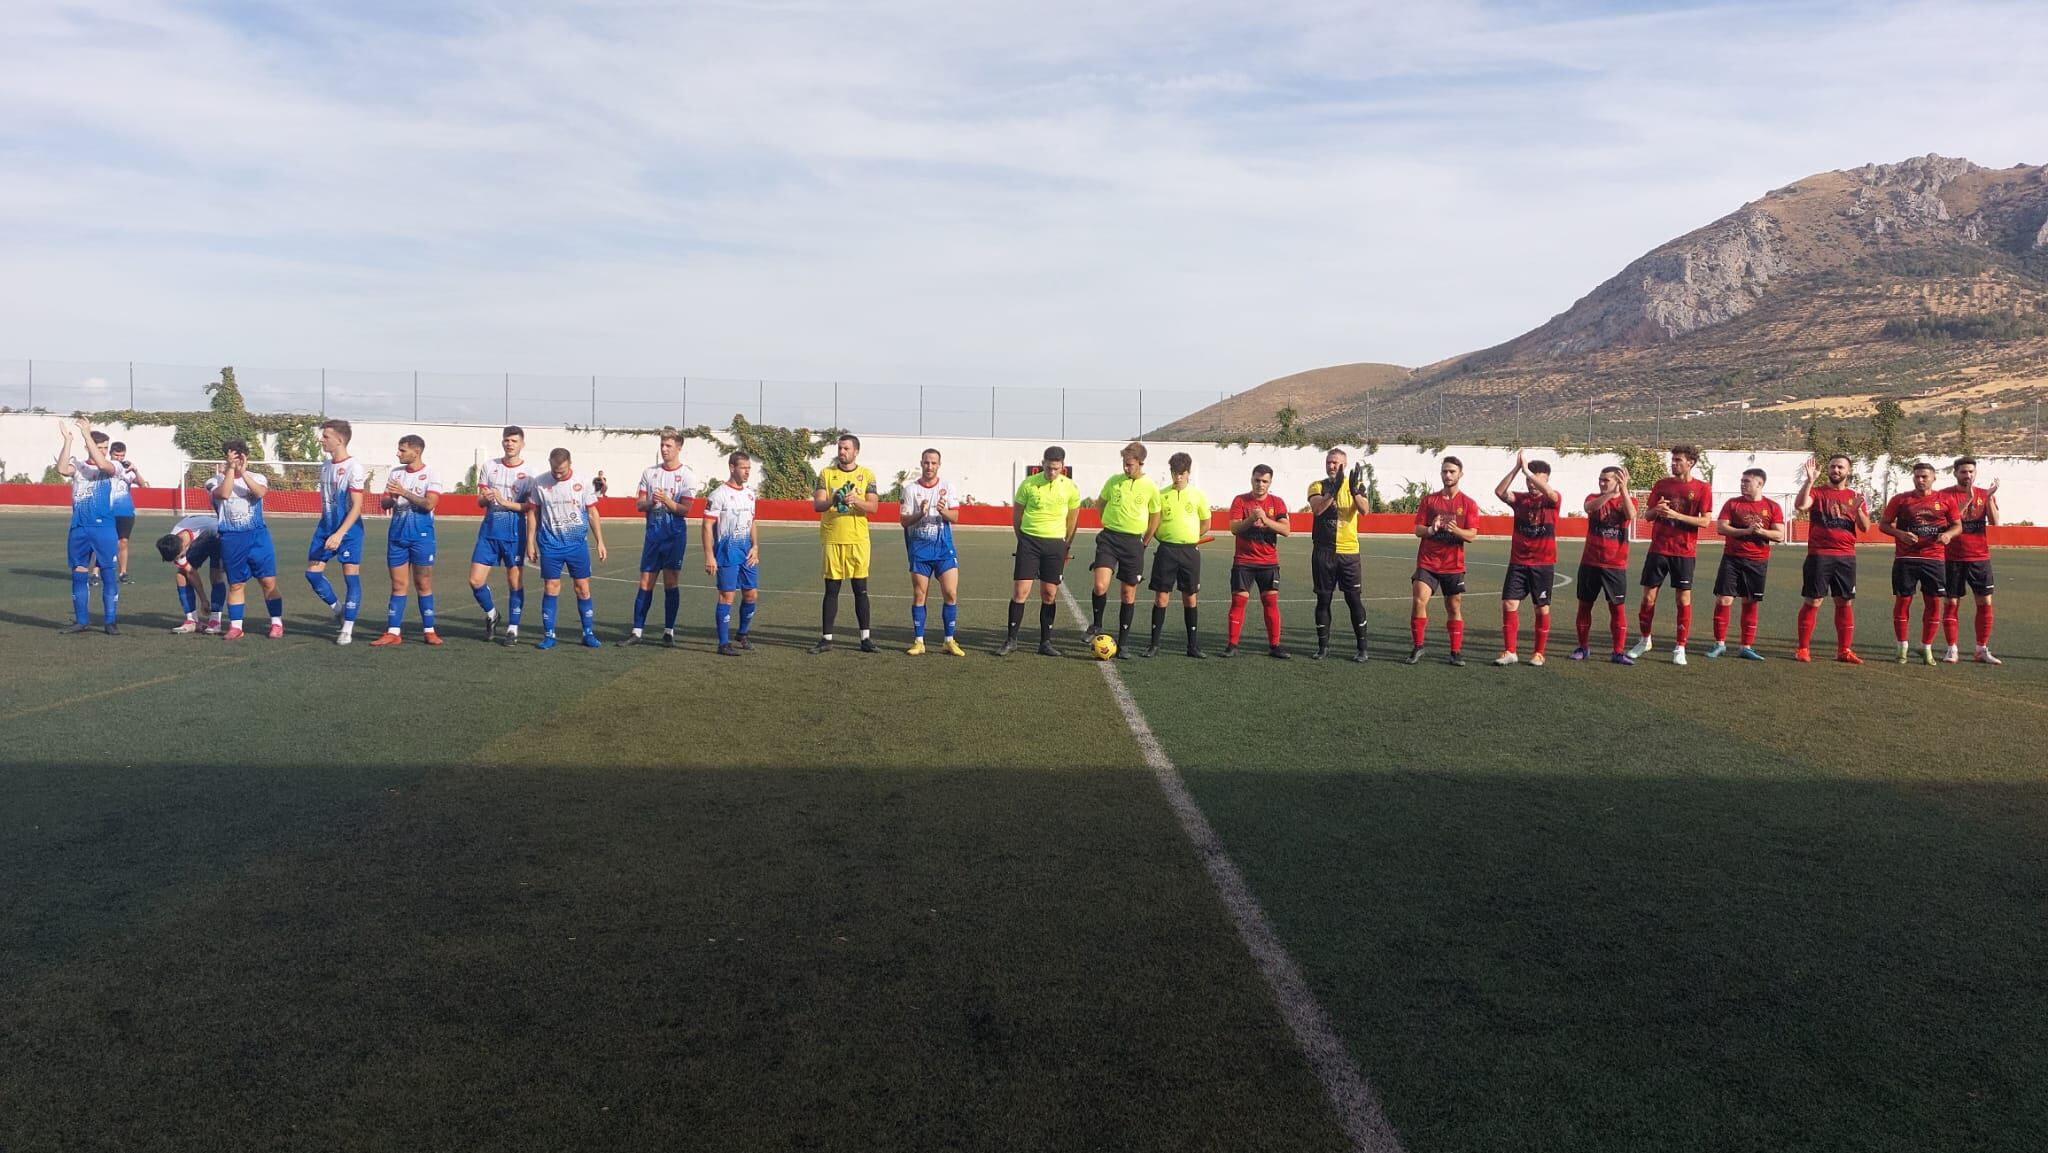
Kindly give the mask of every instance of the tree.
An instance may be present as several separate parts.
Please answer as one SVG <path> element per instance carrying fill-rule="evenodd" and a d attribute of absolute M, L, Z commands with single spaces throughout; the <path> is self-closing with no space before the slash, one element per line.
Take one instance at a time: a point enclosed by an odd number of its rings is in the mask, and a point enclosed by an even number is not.
<path fill-rule="evenodd" d="M 1310 442 L 1300 423 L 1298 410 L 1290 405 L 1277 410 L 1275 416 L 1278 423 L 1278 428 L 1272 443 L 1284 447 L 1294 447 L 1305 446 Z"/>
<path fill-rule="evenodd" d="M 1873 464 L 1881 457 L 1889 459 L 1897 455 L 1899 448 L 1899 432 L 1905 420 L 1904 408 L 1897 400 L 1887 397 L 1876 401 L 1870 420 L 1870 429 L 1865 456 Z"/>
<path fill-rule="evenodd" d="M 1962 408 L 1958 420 L 1955 456 L 1971 456 L 1972 448 L 1972 438 L 1970 426 L 1971 410 L 1967 405 Z"/>

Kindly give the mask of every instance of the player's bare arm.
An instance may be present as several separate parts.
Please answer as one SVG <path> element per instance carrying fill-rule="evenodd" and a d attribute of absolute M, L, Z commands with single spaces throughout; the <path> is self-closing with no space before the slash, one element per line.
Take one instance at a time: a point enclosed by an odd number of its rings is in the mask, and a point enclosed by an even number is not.
<path fill-rule="evenodd" d="M 596 544 L 596 559 L 601 562 L 607 560 L 607 550 L 603 537 L 601 515 L 597 506 L 594 504 L 588 507 L 588 516 L 591 532 Z"/>
<path fill-rule="evenodd" d="M 538 528 L 537 505 L 529 503 L 524 506 L 524 519 L 527 539 L 526 558 L 529 563 L 538 563 Z"/>
<path fill-rule="evenodd" d="M 1796 514 L 1804 514 L 1810 511 L 1813 504 L 1811 492 L 1819 471 L 1818 464 L 1813 458 L 1809 458 L 1801 467 L 1801 484 L 1795 497 L 1794 508 Z"/>
<path fill-rule="evenodd" d="M 1494 491 L 1497 498 L 1504 502 L 1511 502 L 1511 487 L 1516 477 L 1524 471 L 1525 465 L 1525 453 L 1518 451 L 1513 466 L 1505 476 L 1497 485 Z"/>

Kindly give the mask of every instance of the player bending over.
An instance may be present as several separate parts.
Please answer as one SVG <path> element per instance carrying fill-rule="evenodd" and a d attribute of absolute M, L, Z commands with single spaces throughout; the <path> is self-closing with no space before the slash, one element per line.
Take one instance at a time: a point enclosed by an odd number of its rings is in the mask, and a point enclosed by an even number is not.
<path fill-rule="evenodd" d="M 163 560 L 174 566 L 174 579 L 180 603 L 185 615 L 182 623 L 169 631 L 175 634 L 192 634 L 202 631 L 198 620 L 196 572 L 202 565 L 206 568 L 210 581 L 210 621 L 204 630 L 207 635 L 220 635 L 227 588 L 219 544 L 218 517 L 210 513 L 186 516 L 177 522 L 170 533 L 158 539 L 156 547 Z"/>

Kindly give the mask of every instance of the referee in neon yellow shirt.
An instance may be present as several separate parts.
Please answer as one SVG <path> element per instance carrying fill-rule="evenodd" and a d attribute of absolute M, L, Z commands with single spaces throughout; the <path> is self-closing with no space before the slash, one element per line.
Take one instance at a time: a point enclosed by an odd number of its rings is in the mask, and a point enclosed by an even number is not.
<path fill-rule="evenodd" d="M 1210 523 L 1212 510 L 1205 495 L 1191 484 L 1192 457 L 1179 451 L 1169 458 L 1172 486 L 1158 491 L 1154 506 L 1158 513 L 1158 545 L 1153 560 L 1150 587 L 1155 593 L 1149 646 L 1139 654 L 1147 659 L 1156 655 L 1172 591 L 1180 590 L 1187 636 L 1186 656 L 1199 660 L 1205 657 L 1198 640 L 1198 596 L 1201 572 L 1200 542 Z"/>
<path fill-rule="evenodd" d="M 1049 641 L 1059 588 L 1078 522 L 1081 497 L 1075 483 L 1066 475 L 1064 448 L 1052 445 L 1045 450 L 1041 471 L 1025 478 L 1015 493 L 1012 524 L 1016 533 L 1013 598 L 1009 608 L 1006 638 L 997 655 L 1007 655 L 1017 650 L 1019 629 L 1034 580 L 1041 588 L 1039 655 L 1059 656 Z"/>
<path fill-rule="evenodd" d="M 1146 446 L 1134 440 L 1121 450 L 1122 471 L 1106 480 L 1097 501 L 1101 527 L 1095 538 L 1095 555 L 1091 566 L 1093 577 L 1092 622 L 1084 641 L 1103 631 L 1103 621 L 1112 576 L 1121 584 L 1121 601 L 1116 638 L 1118 659 L 1126 659 L 1125 646 L 1133 620 L 1137 589 L 1144 570 L 1145 555 L 1159 524 L 1159 514 L 1154 507 L 1159 490 L 1143 470 L 1147 455 Z"/>

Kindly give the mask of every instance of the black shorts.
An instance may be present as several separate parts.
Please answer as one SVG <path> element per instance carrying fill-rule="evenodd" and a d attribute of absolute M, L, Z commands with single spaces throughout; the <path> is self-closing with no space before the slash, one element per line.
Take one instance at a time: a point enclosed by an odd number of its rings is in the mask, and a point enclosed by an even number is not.
<path fill-rule="evenodd" d="M 1768 561 L 1723 555 L 1717 570 L 1713 590 L 1714 596 L 1761 600 L 1765 591 Z"/>
<path fill-rule="evenodd" d="M 1095 552 L 1090 571 L 1108 568 L 1115 570 L 1116 580 L 1125 585 L 1136 585 L 1142 579 L 1144 564 L 1143 540 L 1139 535 L 1104 529 L 1095 536 Z"/>
<path fill-rule="evenodd" d="M 1550 605 L 1555 578 L 1555 566 L 1532 566 L 1511 564 L 1508 568 L 1503 587 L 1502 599 L 1515 601 L 1526 600 L 1538 608 L 1546 608 Z"/>
<path fill-rule="evenodd" d="M 1945 596 L 1945 562 L 1929 558 L 1895 558 L 1891 572 L 1892 593 L 1896 597 L 1912 597 L 1919 591 L 1938 597 Z"/>
<path fill-rule="evenodd" d="M 1062 538 L 1041 538 L 1019 534 L 1016 539 L 1017 543 L 1013 568 L 1013 581 L 1035 580 L 1054 587 L 1061 583 L 1069 543 Z"/>
<path fill-rule="evenodd" d="M 1411 581 L 1420 582 L 1429 587 L 1432 591 L 1448 597 L 1462 595 L 1465 591 L 1465 573 L 1438 573 L 1418 567 L 1411 575 Z"/>
<path fill-rule="evenodd" d="M 1311 551 L 1312 589 L 1319 594 L 1336 591 L 1362 591 L 1361 559 L 1359 554 L 1340 554 L 1329 548 L 1318 546 Z"/>
<path fill-rule="evenodd" d="M 1200 584 L 1201 554 L 1196 544 L 1172 544 L 1160 542 L 1154 553 L 1150 589 L 1155 592 L 1168 592 L 1177 588 L 1184 595 L 1198 593 Z"/>
<path fill-rule="evenodd" d="M 1994 588 L 1991 562 L 1987 560 L 1976 561 L 1947 561 L 1945 568 L 1944 585 L 1950 598 L 1961 598 L 1966 590 L 1979 596 L 1990 596 Z"/>
<path fill-rule="evenodd" d="M 1644 588 L 1661 587 L 1668 579 L 1675 591 L 1688 591 L 1692 590 L 1697 557 L 1672 556 L 1653 552 L 1646 557 L 1639 583 Z"/>
<path fill-rule="evenodd" d="M 117 539 L 124 541 L 129 540 L 136 520 L 135 516 L 116 516 L 114 520 L 116 531 Z"/>
<path fill-rule="evenodd" d="M 1249 593 L 1256 588 L 1262 596 L 1267 593 L 1277 593 L 1280 586 L 1278 565 L 1262 565 L 1258 566 L 1234 565 L 1229 575 L 1232 593 Z"/>
<path fill-rule="evenodd" d="M 1576 578 L 1577 598 L 1580 602 L 1589 604 L 1599 599 L 1604 594 L 1608 604 L 1617 606 L 1626 604 L 1626 569 L 1582 565 L 1577 570 Z"/>
<path fill-rule="evenodd" d="M 1856 593 L 1857 558 L 1853 555 L 1818 554 L 1809 552 L 1802 567 L 1802 597 L 1811 600 L 1833 597 L 1845 600 L 1854 600 Z"/>

